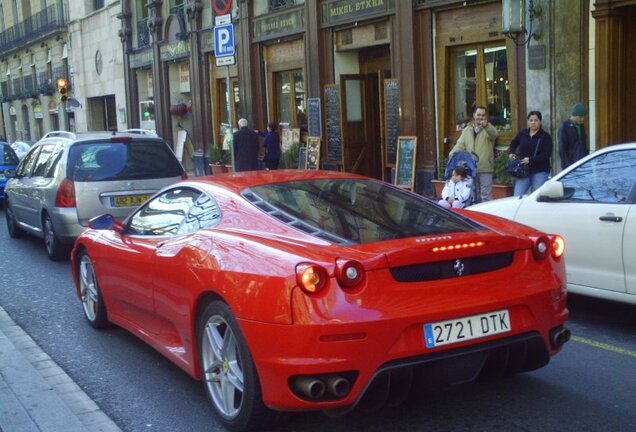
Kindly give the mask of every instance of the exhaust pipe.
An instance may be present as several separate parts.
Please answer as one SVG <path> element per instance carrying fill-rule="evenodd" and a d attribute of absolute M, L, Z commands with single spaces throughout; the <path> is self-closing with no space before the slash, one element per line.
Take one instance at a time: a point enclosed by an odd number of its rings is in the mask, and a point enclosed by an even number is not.
<path fill-rule="evenodd" d="M 560 348 L 567 342 L 571 339 L 571 332 L 568 328 L 559 327 L 551 331 L 551 337 L 550 341 L 554 349 Z"/>
<path fill-rule="evenodd" d="M 314 377 L 308 376 L 299 376 L 294 379 L 294 386 L 298 392 L 310 399 L 320 399 L 324 395 L 325 391 L 325 384 L 319 380 Z"/>
<path fill-rule="evenodd" d="M 326 386 L 327 391 L 337 398 L 341 398 L 347 395 L 350 389 L 350 383 L 347 379 L 337 375 L 329 375 L 324 377 L 324 381 Z"/>

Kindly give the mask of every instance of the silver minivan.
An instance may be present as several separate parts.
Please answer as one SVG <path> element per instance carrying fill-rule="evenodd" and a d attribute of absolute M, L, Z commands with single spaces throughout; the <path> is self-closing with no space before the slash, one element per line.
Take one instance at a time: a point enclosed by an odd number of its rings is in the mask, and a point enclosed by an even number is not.
<path fill-rule="evenodd" d="M 49 133 L 34 145 L 18 166 L 14 174 L 10 173 L 5 192 L 5 213 L 9 235 L 15 239 L 29 232 L 44 239 L 47 253 L 51 260 L 68 259 L 70 249 L 75 239 L 87 225 L 89 219 L 100 214 L 109 213 L 121 220 L 161 188 L 187 177 L 184 169 L 170 148 L 161 138 L 137 134 L 110 132 L 74 133 L 59 131 Z"/>

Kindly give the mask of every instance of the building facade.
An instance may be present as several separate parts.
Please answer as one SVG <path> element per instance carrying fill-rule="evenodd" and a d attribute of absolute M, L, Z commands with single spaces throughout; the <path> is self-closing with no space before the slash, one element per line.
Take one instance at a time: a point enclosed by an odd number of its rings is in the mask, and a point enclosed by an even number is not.
<path fill-rule="evenodd" d="M 239 117 L 246 117 L 253 128 L 263 130 L 270 120 L 297 132 L 303 142 L 309 135 L 321 138 L 320 166 L 391 180 L 395 170 L 397 136 L 416 137 L 416 192 L 433 195 L 429 180 L 436 176 L 439 159 L 446 156 L 477 105 L 488 106 L 490 122 L 498 129 L 497 147 L 504 149 L 519 130 L 526 127 L 526 113 L 534 109 L 543 112 L 543 127 L 555 137 L 558 125 L 569 116 L 573 103 L 581 101 L 589 107 L 587 126 L 591 149 L 636 139 L 636 132 L 627 119 L 635 100 L 628 75 L 636 56 L 630 23 L 636 15 L 636 0 L 525 0 L 524 33 L 513 39 L 503 32 L 502 17 L 509 2 L 498 0 L 276 0 L 120 0 L 90 11 L 98 2 L 88 2 L 55 33 L 24 46 L 5 45 L 0 60 L 3 96 L 3 128 L 11 138 L 25 129 L 33 139 L 48 129 L 65 126 L 58 120 L 68 113 L 76 129 L 135 128 L 154 129 L 177 149 L 184 136 L 191 141 L 193 150 L 206 153 L 210 146 L 221 144 L 227 127 L 235 127 Z M 35 64 L 37 75 L 51 50 L 53 79 L 55 67 L 68 67 L 76 99 L 82 104 L 71 111 L 54 107 L 41 95 L 36 98 L 49 114 L 37 128 L 21 120 L 34 113 L 33 103 L 16 98 L 16 86 L 28 84 L 24 71 Z M 232 24 L 234 56 L 220 56 L 215 50 L 215 27 Z M 4 22 L 15 22 L 5 16 L 15 2 L 2 1 Z M 559 167 L 555 145 L 553 167 Z M 20 66 L 23 74 L 15 81 Z"/>

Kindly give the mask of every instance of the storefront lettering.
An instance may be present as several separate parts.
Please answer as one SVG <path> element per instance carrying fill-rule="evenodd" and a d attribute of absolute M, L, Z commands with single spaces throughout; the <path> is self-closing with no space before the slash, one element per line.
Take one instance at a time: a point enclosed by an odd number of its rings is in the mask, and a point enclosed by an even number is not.
<path fill-rule="evenodd" d="M 370 9 L 374 9 L 385 6 L 385 0 L 358 0 L 354 1 L 350 1 L 346 4 L 338 6 L 330 6 L 330 17 L 342 17 L 342 16 L 357 12 L 366 11 Z"/>
<path fill-rule="evenodd" d="M 255 34 L 257 38 L 261 38 L 265 36 L 273 36 L 294 31 L 303 31 L 300 24 L 302 20 L 297 11 L 289 13 L 283 14 L 273 17 L 264 18 L 255 23 Z"/>
<path fill-rule="evenodd" d="M 161 61 L 171 60 L 187 56 L 190 54 L 189 44 L 183 41 L 181 41 L 175 44 L 166 45 L 161 47 Z"/>

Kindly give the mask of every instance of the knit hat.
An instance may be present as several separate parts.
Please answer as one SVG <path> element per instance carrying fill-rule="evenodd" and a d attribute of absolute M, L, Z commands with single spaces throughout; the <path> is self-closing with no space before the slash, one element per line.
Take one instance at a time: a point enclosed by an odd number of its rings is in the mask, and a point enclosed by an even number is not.
<path fill-rule="evenodd" d="M 587 114 L 587 109 L 582 103 L 578 102 L 573 106 L 572 111 L 572 116 L 586 116 Z"/>

